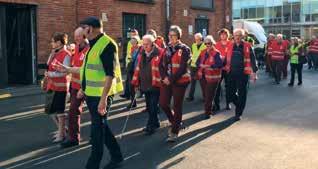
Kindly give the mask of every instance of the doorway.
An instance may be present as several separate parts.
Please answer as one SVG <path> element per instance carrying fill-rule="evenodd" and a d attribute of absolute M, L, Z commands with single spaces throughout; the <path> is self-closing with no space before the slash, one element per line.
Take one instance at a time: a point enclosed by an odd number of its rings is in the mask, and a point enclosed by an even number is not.
<path fill-rule="evenodd" d="M 146 33 L 146 15 L 142 14 L 123 13 L 123 25 L 122 29 L 123 41 L 123 55 L 125 58 L 126 54 L 127 44 L 129 41 L 130 40 L 129 33 L 131 29 L 136 29 L 141 37 Z"/>
<path fill-rule="evenodd" d="M 36 66 L 36 50 L 35 13 L 35 6 L 26 5 L 8 4 L 0 3 L 0 24 L 1 26 L 0 31 L 1 35 L 0 42 L 0 69 L 1 73 L 0 82 L 0 87 L 1 87 L 32 84 L 36 83 L 35 64 Z"/>

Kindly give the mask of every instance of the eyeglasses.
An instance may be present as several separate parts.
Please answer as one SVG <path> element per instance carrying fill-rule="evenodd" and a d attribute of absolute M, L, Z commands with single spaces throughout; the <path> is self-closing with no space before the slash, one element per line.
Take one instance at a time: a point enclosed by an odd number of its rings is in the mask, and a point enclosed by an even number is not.
<path fill-rule="evenodd" d="M 212 42 L 208 42 L 203 44 L 208 45 L 210 45 L 208 46 L 212 45 Z"/>

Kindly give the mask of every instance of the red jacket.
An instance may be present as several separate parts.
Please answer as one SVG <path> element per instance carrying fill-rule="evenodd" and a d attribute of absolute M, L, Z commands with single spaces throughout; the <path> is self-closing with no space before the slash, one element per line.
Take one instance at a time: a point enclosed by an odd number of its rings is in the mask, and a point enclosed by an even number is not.
<path fill-rule="evenodd" d="M 59 91 L 67 91 L 67 84 L 66 73 L 65 76 L 59 77 L 49 77 L 48 79 L 48 83 L 47 88 L 48 90 Z M 61 49 L 61 50 L 54 54 L 53 58 L 48 62 L 48 72 L 50 73 L 52 72 L 56 72 L 55 68 L 54 70 L 54 65 L 57 65 L 59 61 L 59 63 L 63 63 L 66 56 L 71 56 L 70 52 L 65 49 Z"/>
<path fill-rule="evenodd" d="M 219 51 L 221 55 L 222 61 L 226 60 L 225 59 L 228 54 L 227 54 L 229 51 L 229 49 L 231 45 L 231 41 L 228 40 L 226 44 L 227 45 L 223 45 L 221 41 L 217 42 L 215 46 L 215 48 Z"/>
<path fill-rule="evenodd" d="M 244 56 L 244 74 L 248 75 L 252 74 L 253 70 L 252 69 L 251 62 L 250 51 L 251 47 L 250 43 L 246 42 L 242 42 L 243 44 L 244 52 L 243 50 Z M 225 70 L 228 72 L 230 72 L 231 66 L 231 61 L 233 52 L 233 48 L 234 42 L 232 42 L 229 47 L 229 52 L 226 54 L 228 54 L 226 58 L 226 63 Z"/>
<path fill-rule="evenodd" d="M 218 68 L 212 68 L 212 64 L 213 66 L 215 63 L 215 57 L 218 53 L 217 51 L 213 50 L 212 50 L 208 53 L 207 49 L 206 49 L 202 51 L 198 59 L 200 63 L 198 69 L 199 67 L 197 74 L 198 74 L 198 78 L 199 80 L 203 78 L 203 76 L 204 76 L 208 83 L 213 83 L 217 82 L 221 79 L 221 75 L 222 69 Z M 206 66 L 209 68 L 204 68 L 200 66 L 202 65 Z M 208 56 L 206 59 L 206 55 L 208 55 Z"/>
<path fill-rule="evenodd" d="M 286 42 L 282 42 L 280 45 L 278 42 L 279 41 L 274 41 L 271 46 L 272 46 L 272 51 L 271 60 L 277 61 L 281 61 L 285 59 L 285 57 L 286 51 L 288 46 L 287 46 Z"/>
<path fill-rule="evenodd" d="M 151 83 L 153 87 L 161 87 L 161 79 L 159 69 L 159 65 L 162 57 L 164 53 L 164 50 L 158 47 L 158 55 L 153 58 L 152 57 L 151 63 L 151 67 L 152 81 Z M 135 70 L 133 76 L 131 83 L 134 86 L 139 86 L 140 84 L 140 80 L 139 76 L 140 72 L 141 60 L 142 56 L 139 56 L 138 58 L 138 62 Z M 140 52 L 139 55 L 140 55 L 144 52 Z"/>
<path fill-rule="evenodd" d="M 315 39 L 311 41 L 309 47 L 309 52 L 318 54 L 318 39 Z"/>
<path fill-rule="evenodd" d="M 79 51 L 79 45 L 76 45 L 75 50 L 74 56 L 72 57 L 71 66 L 74 67 L 81 67 L 83 63 L 85 56 L 89 49 L 89 48 L 88 44 L 82 51 Z M 72 74 L 71 83 L 71 87 L 78 90 L 81 88 L 80 75 L 79 73 L 74 73 Z"/>

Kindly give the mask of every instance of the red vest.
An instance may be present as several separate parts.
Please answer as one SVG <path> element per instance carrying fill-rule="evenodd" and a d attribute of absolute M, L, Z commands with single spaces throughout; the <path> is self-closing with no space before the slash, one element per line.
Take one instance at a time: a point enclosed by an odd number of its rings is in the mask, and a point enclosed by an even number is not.
<path fill-rule="evenodd" d="M 83 63 L 85 56 L 89 49 L 89 47 L 87 46 L 81 51 L 79 51 L 79 47 L 77 44 L 75 48 L 75 53 L 72 59 L 71 63 L 72 67 L 81 67 Z M 71 87 L 78 90 L 81 88 L 80 74 L 78 73 L 72 73 L 71 83 Z"/>
<path fill-rule="evenodd" d="M 66 75 L 62 77 L 49 77 L 48 80 L 48 84 L 47 88 L 48 90 L 59 91 L 67 91 L 67 84 Z M 71 56 L 70 52 L 65 49 L 61 49 L 60 51 L 54 54 L 53 58 L 49 61 L 48 66 L 48 72 L 53 72 L 57 71 L 53 68 L 53 65 L 57 64 L 58 62 L 63 63 L 66 56 Z"/>
<path fill-rule="evenodd" d="M 318 53 L 318 39 L 316 39 L 314 40 L 310 43 L 309 49 L 309 52 L 316 53 Z"/>
<path fill-rule="evenodd" d="M 159 48 L 158 47 L 159 53 L 159 54 L 153 58 L 152 58 L 151 62 L 151 66 L 152 82 L 152 86 L 160 88 L 161 86 L 161 79 L 160 75 L 159 68 L 160 61 L 164 53 L 164 50 Z M 131 83 L 134 86 L 139 86 L 140 84 L 140 79 L 139 79 L 141 59 L 142 55 L 141 57 L 142 52 L 141 51 L 138 57 L 138 62 L 135 70 L 133 76 Z"/>
<path fill-rule="evenodd" d="M 180 67 L 180 65 L 182 58 L 182 49 L 179 49 L 179 50 L 175 52 L 173 56 L 171 58 L 172 74 L 176 74 Z M 190 72 L 187 67 L 187 71 L 186 73 L 182 75 L 180 79 L 178 79 L 176 83 L 179 84 L 186 84 L 190 82 L 191 80 Z"/>
<path fill-rule="evenodd" d="M 206 49 L 202 51 L 199 57 L 200 64 L 198 68 L 199 68 L 197 74 L 199 80 L 203 78 L 203 76 L 204 76 L 208 83 L 212 83 L 217 82 L 221 79 L 221 69 L 219 69 L 211 68 L 211 66 L 215 64 L 215 57 L 218 52 L 217 52 L 214 50 L 213 50 L 208 53 L 208 57 L 206 59 L 207 49 Z M 207 66 L 210 68 L 202 68 L 201 65 Z"/>
<path fill-rule="evenodd" d="M 215 47 L 220 53 L 222 60 L 223 61 L 224 61 L 226 57 L 229 50 L 230 44 L 231 46 L 231 41 L 227 41 L 227 44 L 225 45 L 223 45 L 221 41 L 220 41 L 216 43 Z"/>
<path fill-rule="evenodd" d="M 251 46 L 250 44 L 246 42 L 242 42 L 243 44 L 244 51 L 243 49 L 244 57 L 244 74 L 248 75 L 252 74 L 253 71 L 251 65 L 250 50 Z M 230 72 L 231 66 L 231 60 L 233 52 L 233 47 L 234 43 L 232 42 L 229 47 L 229 52 L 226 54 L 228 54 L 226 58 L 226 63 L 225 70 L 228 72 Z"/>
<path fill-rule="evenodd" d="M 286 44 L 282 42 L 281 44 L 277 44 L 279 43 L 276 41 L 274 41 L 271 46 L 272 46 L 272 52 L 271 59 L 275 61 L 283 61 L 285 58 L 285 53 L 287 48 Z"/>

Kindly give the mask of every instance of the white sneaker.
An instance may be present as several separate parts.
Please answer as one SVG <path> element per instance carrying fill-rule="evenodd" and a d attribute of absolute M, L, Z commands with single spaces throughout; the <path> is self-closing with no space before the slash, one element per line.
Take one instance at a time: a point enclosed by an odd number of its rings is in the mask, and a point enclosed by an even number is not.
<path fill-rule="evenodd" d="M 172 135 L 168 137 L 166 141 L 169 142 L 176 142 L 176 141 L 178 137 L 178 135 L 173 133 L 170 134 Z"/>
<path fill-rule="evenodd" d="M 57 137 L 51 142 L 55 143 L 59 143 L 63 141 L 64 141 L 65 138 L 63 136 L 59 136 Z"/>
<path fill-rule="evenodd" d="M 168 137 L 171 137 L 173 133 L 172 132 L 172 127 L 169 127 L 168 130 Z"/>

